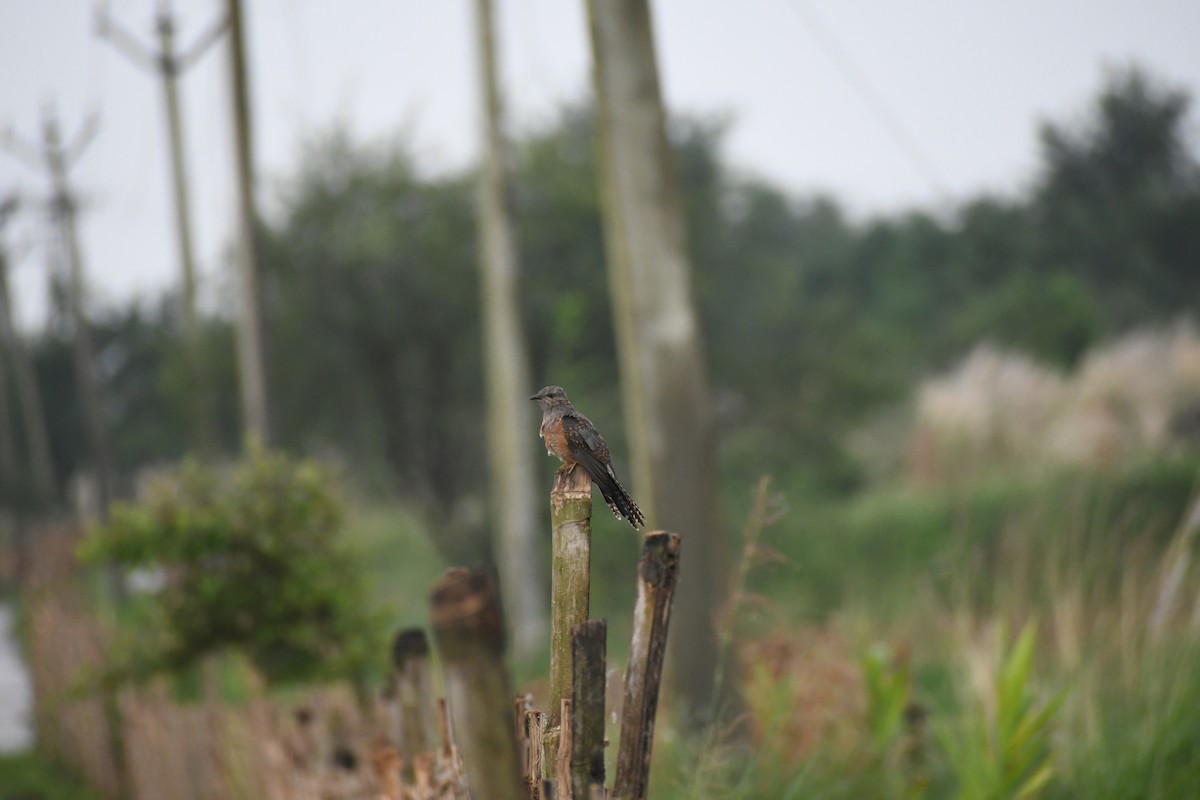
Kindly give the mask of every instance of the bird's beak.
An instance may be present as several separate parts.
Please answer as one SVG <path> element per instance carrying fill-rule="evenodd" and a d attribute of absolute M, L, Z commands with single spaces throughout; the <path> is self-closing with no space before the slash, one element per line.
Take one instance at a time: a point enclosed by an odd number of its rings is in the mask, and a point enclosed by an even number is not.
<path fill-rule="evenodd" d="M 540 393 L 536 393 L 529 398 L 531 400 L 537 401 L 541 397 Z"/>

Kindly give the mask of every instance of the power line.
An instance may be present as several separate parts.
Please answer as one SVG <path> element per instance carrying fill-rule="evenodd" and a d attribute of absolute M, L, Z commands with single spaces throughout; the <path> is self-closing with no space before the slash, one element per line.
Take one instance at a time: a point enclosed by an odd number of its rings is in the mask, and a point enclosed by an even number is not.
<path fill-rule="evenodd" d="M 944 200 L 949 198 L 950 193 L 939 169 L 922 147 L 918 139 L 911 134 L 891 107 L 882 93 L 876 89 L 871 81 L 829 27 L 806 0 L 792 0 L 789 6 L 842 77 L 917 174 Z"/>

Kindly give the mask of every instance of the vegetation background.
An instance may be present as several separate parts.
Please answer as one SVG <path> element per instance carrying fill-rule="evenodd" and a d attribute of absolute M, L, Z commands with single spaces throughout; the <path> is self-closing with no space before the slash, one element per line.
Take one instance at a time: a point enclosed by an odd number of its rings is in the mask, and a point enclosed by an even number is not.
<path fill-rule="evenodd" d="M 722 158 L 723 120 L 678 117 L 670 127 L 716 412 L 726 521 L 751 520 L 727 557 L 746 566 L 723 621 L 725 657 L 746 701 L 749 750 L 716 729 L 698 737 L 667 725 L 662 731 L 653 796 L 672 797 L 1186 797 L 1200 791 L 1200 596 L 1193 556 L 1199 537 L 1184 523 L 1200 462 L 1200 336 L 1192 326 L 1200 291 L 1200 169 L 1191 96 L 1133 67 L 1110 71 L 1100 92 L 1069 117 L 1045 122 L 1036 174 L 1014 197 L 974 197 L 948 212 L 852 217 L 833 196 L 797 196 L 729 168 Z M 336 467 L 355 567 L 387 627 L 424 622 L 427 583 L 444 565 L 491 561 L 482 439 L 483 398 L 473 174 L 429 177 L 402 141 L 366 144 L 335 128 L 316 138 L 280 191 L 279 213 L 267 223 L 263 293 L 276 445 Z M 526 288 L 522 298 L 535 386 L 557 382 L 624 451 L 593 144 L 594 111 L 582 102 L 515 142 L 514 199 Z M 145 471 L 183 459 L 189 391 L 177 296 L 106 310 L 94 320 L 123 495 L 132 497 Z M 73 476 L 87 461 L 65 312 L 61 304 L 31 343 L 58 476 Z M 626 528 L 596 515 L 594 616 L 608 616 L 618 658 L 637 544 Z M 216 314 L 203 320 L 203 358 L 215 385 L 218 451 L 229 456 L 241 449 L 231 319 Z M 26 505 L 30 488 L 15 482 L 0 497 L 10 510 Z M 520 679 L 536 684 L 541 657 L 516 665 Z M 756 508 L 753 491 L 764 473 L 775 480 Z"/>

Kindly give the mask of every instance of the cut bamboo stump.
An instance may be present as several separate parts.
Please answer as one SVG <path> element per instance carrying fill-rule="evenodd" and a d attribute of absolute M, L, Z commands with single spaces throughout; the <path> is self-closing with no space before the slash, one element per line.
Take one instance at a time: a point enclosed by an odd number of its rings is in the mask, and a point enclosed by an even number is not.
<path fill-rule="evenodd" d="M 570 781 L 573 797 L 582 800 L 592 797 L 592 788 L 598 784 L 602 789 L 605 778 L 604 751 L 604 728 L 606 677 L 606 620 L 601 619 L 585 622 L 572 630 L 573 660 L 573 677 L 571 730 Z"/>
<path fill-rule="evenodd" d="M 551 493 L 552 541 L 550 689 L 548 727 L 545 738 L 547 764 L 555 764 L 562 732 L 561 723 L 562 700 L 571 698 L 572 672 L 572 655 L 571 632 L 576 626 L 587 621 L 589 614 L 591 519 L 591 479 L 581 467 L 577 466 L 556 472 Z"/>
<path fill-rule="evenodd" d="M 629 658 L 625 679 L 619 751 L 612 797 L 630 800 L 641 800 L 647 796 L 655 717 L 672 604 L 678 572 L 681 537 L 673 533 L 655 531 L 646 534 L 638 567 L 638 585 Z"/>
<path fill-rule="evenodd" d="M 407 755 L 405 774 L 408 779 L 414 779 L 412 760 L 416 755 L 433 751 L 434 735 L 430 728 L 434 716 L 432 684 L 429 657 L 429 645 L 425 632 L 417 627 L 398 631 L 393 641 L 392 656 L 395 673 L 396 699 L 399 711 L 399 734 L 400 750 Z"/>
<path fill-rule="evenodd" d="M 454 728 L 453 733 L 465 767 L 471 796 L 477 800 L 519 800 L 525 796 L 511 717 L 511 685 L 504 661 L 504 625 L 493 581 L 487 572 L 450 569 L 439 582 L 432 593 L 431 621 L 443 663 L 448 700 Z"/>
<path fill-rule="evenodd" d="M 527 777 L 527 791 L 531 800 L 537 800 L 541 797 L 544 772 L 544 736 L 547 719 L 547 714 L 533 709 L 524 712 L 524 737 L 527 743 L 525 772 Z"/>

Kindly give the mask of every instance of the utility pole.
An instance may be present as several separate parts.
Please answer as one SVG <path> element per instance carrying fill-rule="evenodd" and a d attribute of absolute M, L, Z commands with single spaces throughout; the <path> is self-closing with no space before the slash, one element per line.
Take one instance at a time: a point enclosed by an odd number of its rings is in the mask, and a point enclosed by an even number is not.
<path fill-rule="evenodd" d="M 0 341 L 0 503 L 6 504 L 10 497 L 14 498 L 15 506 L 16 484 L 20 481 L 16 438 L 11 425 L 12 416 L 7 385 L 6 349 Z M 3 239 L 3 232 L 17 205 L 16 198 L 10 196 L 0 202 L 0 283 L 4 280 L 7 270 L 7 253 Z"/>
<path fill-rule="evenodd" d="M 17 443 L 12 424 L 12 413 L 9 401 L 6 360 L 7 352 L 0 346 L 0 507 L 11 505 L 18 515 L 17 484 L 21 481 L 18 463 Z M 0 271 L 5 269 L 5 254 L 0 244 Z"/>
<path fill-rule="evenodd" d="M 192 444 L 201 451 L 210 450 L 212 445 L 212 387 L 204 365 L 197 302 L 197 282 L 192 239 L 190 206 L 178 86 L 178 78 L 201 57 L 219 38 L 226 28 L 227 20 L 222 18 L 213 23 L 189 49 L 177 54 L 175 47 L 176 25 L 169 3 L 165 0 L 159 6 L 156 20 L 159 48 L 156 53 L 141 44 L 135 36 L 120 26 L 109 14 L 105 6 L 98 6 L 96 13 L 96 33 L 109 40 L 138 66 L 156 73 L 161 77 L 164 95 L 180 264 L 182 273 L 184 338 L 192 389 L 189 400 L 192 423 Z"/>
<path fill-rule="evenodd" d="M 630 434 L 634 482 L 646 513 L 654 526 L 686 535 L 688 552 L 682 564 L 671 643 L 677 701 L 685 719 L 700 724 L 711 718 L 719 650 L 715 619 L 726 595 L 723 567 L 727 552 L 719 512 L 715 436 L 699 325 L 692 290 L 692 267 L 687 248 L 682 205 L 673 173 L 648 0 L 587 0 L 597 101 L 602 208 L 623 397 Z M 736 697 L 723 696 L 720 711 L 736 718 Z"/>
<path fill-rule="evenodd" d="M 5 511 L 12 523 L 12 533 L 11 544 L 17 576 L 22 574 L 27 567 L 28 543 L 28 531 L 26 520 L 25 482 L 20 469 L 17 443 L 12 424 L 12 412 L 7 377 L 9 373 L 6 362 L 8 354 L 4 345 L 0 341 L 0 510 Z M 15 198 L 9 197 L 0 202 L 0 284 L 4 280 L 7 270 L 7 253 L 3 239 L 3 230 L 16 206 Z"/>
<path fill-rule="evenodd" d="M 97 492 L 98 507 L 102 518 L 106 516 L 115 491 L 115 467 L 108 424 L 103 411 L 102 387 L 97 372 L 95 352 L 85 306 L 84 269 L 76 224 L 76 200 L 67 180 L 67 172 L 90 143 L 97 130 L 97 119 L 91 116 L 71 143 L 64 146 L 57 121 L 51 109 L 47 107 L 43 121 L 43 144 L 40 150 L 7 130 L 3 141 L 10 151 L 35 168 L 46 169 L 52 183 L 51 210 L 56 223 L 68 270 L 67 285 L 74 337 L 73 342 L 77 387 Z"/>
<path fill-rule="evenodd" d="M 498 76 L 492 0 L 475 0 L 483 118 L 484 150 L 478 188 L 482 318 L 486 374 L 490 480 L 493 525 L 504 599 L 509 614 L 515 652 L 521 657 L 532 653 L 545 641 L 546 595 L 538 563 L 538 529 L 535 510 L 533 441 L 527 434 L 534 424 L 533 406 L 527 398 L 533 390 L 529 379 L 528 349 L 520 312 L 519 267 L 516 228 L 508 199 L 509 188 L 502 123 L 502 104 Z"/>
<path fill-rule="evenodd" d="M 39 389 L 32 364 L 16 325 L 8 282 L 6 251 L 0 241 L 0 345 L 12 363 L 13 382 L 21 414 L 29 456 L 32 485 L 38 505 L 48 504 L 54 498 L 56 482 L 50 452 L 49 438 Z M 0 232 L 16 208 L 16 199 L 10 198 L 0 204 Z"/>
<path fill-rule="evenodd" d="M 254 188 L 254 176 L 247 66 L 241 0 L 228 0 L 229 47 L 232 88 L 239 210 L 239 255 L 242 298 L 238 331 L 238 356 L 244 423 L 247 435 L 265 445 L 270 443 L 270 435 L 259 283 L 259 233 Z"/>

